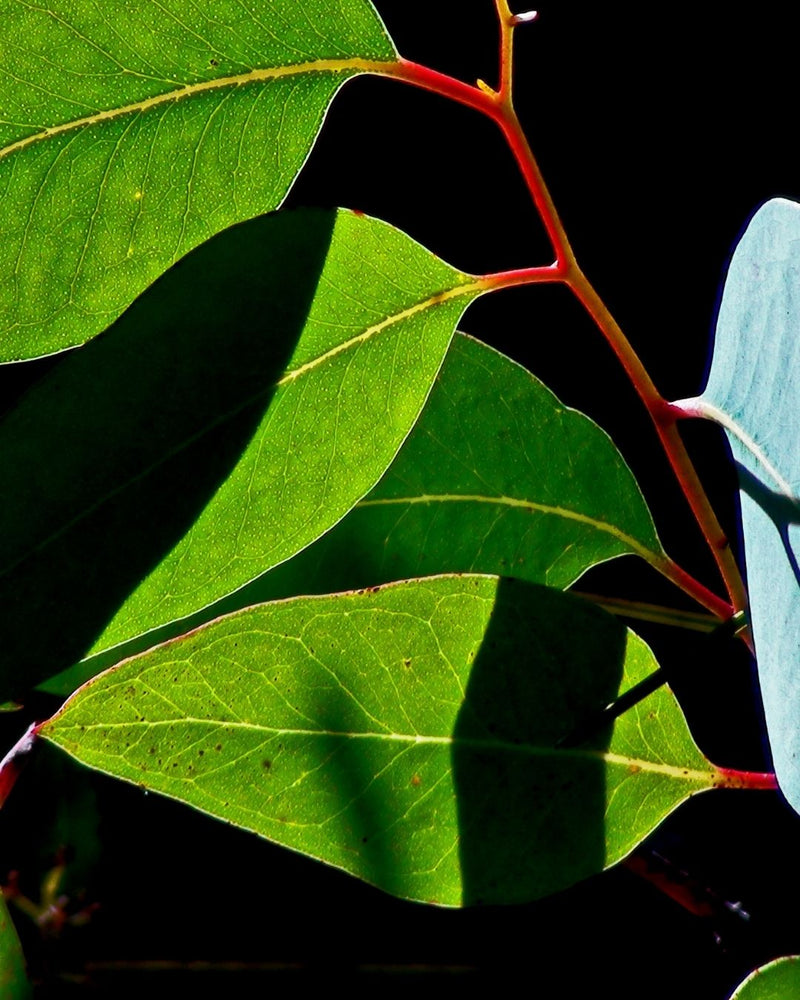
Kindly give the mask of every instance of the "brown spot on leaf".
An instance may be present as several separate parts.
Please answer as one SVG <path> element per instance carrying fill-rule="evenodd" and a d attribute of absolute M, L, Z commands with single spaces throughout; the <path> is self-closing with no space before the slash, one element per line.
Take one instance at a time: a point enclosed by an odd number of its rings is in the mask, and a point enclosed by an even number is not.
<path fill-rule="evenodd" d="M 272 761 L 268 759 L 264 759 L 262 762 L 262 766 L 265 770 L 269 771 L 272 765 Z"/>
<path fill-rule="evenodd" d="M 411 785 L 414 787 L 419 787 L 421 784 L 421 779 L 419 775 L 415 773 L 411 779 Z"/>

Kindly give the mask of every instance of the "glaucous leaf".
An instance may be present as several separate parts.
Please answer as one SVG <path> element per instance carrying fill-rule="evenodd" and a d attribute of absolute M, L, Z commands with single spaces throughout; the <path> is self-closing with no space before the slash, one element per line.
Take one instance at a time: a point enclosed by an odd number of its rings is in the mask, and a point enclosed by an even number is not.
<path fill-rule="evenodd" d="M 685 401 L 689 409 L 720 422 L 727 432 L 739 475 L 750 612 L 760 682 L 775 769 L 781 789 L 796 811 L 800 811 L 800 568 L 800 448 L 798 444 L 798 414 L 800 410 L 800 340 L 797 333 L 800 320 L 800 205 L 779 198 L 767 203 L 753 217 L 732 257 L 721 301 L 708 384 L 700 399 Z"/>
<path fill-rule="evenodd" d="M 465 305 L 482 290 L 481 283 L 452 269 L 393 227 L 353 213 L 310 210 L 270 215 L 225 231 L 183 259 L 142 296 L 106 334 L 63 359 L 0 424 L 0 604 L 0 689 L 7 695 L 73 664 L 89 651 L 107 648 L 202 608 L 288 558 L 336 523 L 381 477 L 419 415 Z"/>
<path fill-rule="evenodd" d="M 586 416 L 565 406 L 535 377 L 505 356 L 463 334 L 456 335 L 423 412 L 384 478 L 338 525 L 296 556 L 183 623 L 168 625 L 157 634 L 163 640 L 232 610 L 283 597 L 340 591 L 444 572 L 480 572 L 509 576 L 562 589 L 568 587 L 589 567 L 624 553 L 636 553 L 657 566 L 664 557 L 647 506 L 628 467 L 608 436 Z M 154 643 L 149 636 L 81 662 L 47 684 L 46 689 L 65 695 L 101 669 Z"/>
<path fill-rule="evenodd" d="M 754 971 L 737 989 L 730 1000 L 789 1000 L 800 995 L 800 956 L 782 957 L 767 964 Z"/>
<path fill-rule="evenodd" d="M 123 663 L 85 684 L 39 732 L 90 766 L 182 801 L 365 879 L 395 895 L 447 905 L 524 901 L 554 892 L 621 859 L 686 797 L 725 780 L 695 747 L 673 696 L 664 688 L 576 747 L 568 740 L 596 711 L 656 668 L 651 652 L 641 640 L 596 606 L 548 588 L 485 576 L 442 576 L 334 596 L 298 598 L 237 612 Z"/>
<path fill-rule="evenodd" d="M 303 0 L 168 0 L 81 2 L 53 0 L 45 5 L 1 0 L 0 21 L 0 361 L 52 353 L 86 341 L 115 320 L 140 292 L 182 255 L 228 225 L 277 208 L 307 156 L 335 92 L 352 75 L 398 60 L 396 52 L 369 0 Z"/>

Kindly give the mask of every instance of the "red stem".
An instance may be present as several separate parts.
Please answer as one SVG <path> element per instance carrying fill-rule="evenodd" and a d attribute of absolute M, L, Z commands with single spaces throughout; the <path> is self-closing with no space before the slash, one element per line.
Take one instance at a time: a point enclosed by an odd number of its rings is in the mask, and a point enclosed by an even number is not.
<path fill-rule="evenodd" d="M 732 789 L 767 790 L 778 790 L 779 786 L 775 774 L 770 772 L 754 772 L 723 768 L 716 768 L 720 778 L 715 783 L 715 787 Z"/>
<path fill-rule="evenodd" d="M 747 606 L 744 587 L 730 547 L 702 486 L 676 427 L 677 413 L 658 391 L 648 373 L 606 306 L 579 267 L 558 213 L 513 107 L 508 87 L 496 92 L 484 84 L 475 87 L 422 65 L 400 58 L 397 63 L 381 69 L 381 75 L 391 76 L 469 107 L 490 118 L 501 130 L 520 170 L 554 249 L 556 261 L 547 268 L 534 268 L 485 277 L 496 287 L 545 281 L 560 281 L 568 285 L 587 311 L 618 357 L 649 414 L 672 468 L 716 562 L 730 598 L 730 604 L 712 595 L 713 610 L 725 618 Z M 708 591 L 700 598 L 700 588 L 689 574 L 685 574 L 685 590 L 709 608 Z"/>

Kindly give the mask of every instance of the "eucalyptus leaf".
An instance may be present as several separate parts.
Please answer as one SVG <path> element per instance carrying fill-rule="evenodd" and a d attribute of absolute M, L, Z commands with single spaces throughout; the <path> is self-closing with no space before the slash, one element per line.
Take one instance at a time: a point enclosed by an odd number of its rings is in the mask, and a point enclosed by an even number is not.
<path fill-rule="evenodd" d="M 686 797 L 720 782 L 720 775 L 695 748 L 674 697 L 664 688 L 577 747 L 568 740 L 601 707 L 655 669 L 652 654 L 640 639 L 594 605 L 547 588 L 484 576 L 442 576 L 335 596 L 301 598 L 245 609 L 125 662 L 85 684 L 39 732 L 84 763 L 145 788 L 156 790 L 344 870 L 399 896 L 447 905 L 517 902 L 552 893 L 621 859 Z"/>
<path fill-rule="evenodd" d="M 657 565 L 665 558 L 646 503 L 626 463 L 608 436 L 584 414 L 563 405 L 541 381 L 510 359 L 468 336 L 456 335 L 422 415 L 382 480 L 341 522 L 314 545 L 236 595 L 248 604 L 301 593 L 331 592 L 443 572 L 475 572 L 506 575 L 562 589 L 572 585 L 588 568 L 620 555 L 635 553 Z"/>
<path fill-rule="evenodd" d="M 26 974 L 26 966 L 19 939 L 4 898 L 0 892 L 0 990 L 5 1000 L 29 1000 L 33 995 L 32 988 Z"/>
<path fill-rule="evenodd" d="M 0 361 L 55 352 L 86 341 L 111 323 L 159 275 L 185 253 L 225 227 L 274 209 L 281 203 L 310 150 L 329 104 L 341 84 L 355 74 L 397 62 L 396 52 L 369 0 L 256 0 L 149 0 L 132 4 L 124 0 L 52 0 L 46 5 L 0 0 Z"/>
<path fill-rule="evenodd" d="M 199 610 L 296 553 L 337 522 L 379 480 L 422 410 L 463 308 L 483 289 L 481 283 L 455 271 L 391 226 L 353 213 L 307 210 L 264 217 L 227 230 L 187 256 L 147 291 L 105 335 L 69 355 L 0 424 L 0 604 L 0 687 L 5 697 L 74 663 L 89 651 L 105 649 Z"/>
<path fill-rule="evenodd" d="M 800 404 L 800 205 L 779 198 L 764 205 L 752 218 L 732 258 L 721 301 L 708 384 L 699 400 L 686 401 L 691 409 L 718 422 L 726 429 L 739 474 L 750 610 L 759 676 L 774 764 L 781 789 L 796 811 L 800 811 L 800 550 L 800 452 L 798 435 Z"/>
<path fill-rule="evenodd" d="M 584 414 L 564 406 L 537 378 L 501 354 L 463 334 L 456 335 L 423 412 L 384 478 L 340 523 L 296 556 L 190 618 L 83 661 L 44 684 L 46 690 L 66 695 L 98 671 L 153 644 L 230 611 L 282 597 L 341 591 L 443 572 L 483 572 L 566 588 L 591 566 L 625 553 L 636 553 L 657 566 L 664 557 L 647 506 L 628 467 L 608 436 Z"/>
<path fill-rule="evenodd" d="M 780 958 L 757 969 L 739 986 L 732 996 L 730 1000 L 789 1000 L 800 995 L 800 956 L 789 956 Z"/>

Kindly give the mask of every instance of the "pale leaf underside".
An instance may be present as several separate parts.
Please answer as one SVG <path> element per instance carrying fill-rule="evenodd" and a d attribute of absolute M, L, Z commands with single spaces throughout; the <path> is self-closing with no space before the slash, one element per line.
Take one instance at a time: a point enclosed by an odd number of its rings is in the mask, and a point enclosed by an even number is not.
<path fill-rule="evenodd" d="M 778 198 L 765 204 L 753 217 L 732 258 L 721 301 L 708 384 L 700 400 L 686 401 L 700 413 L 718 421 L 727 431 L 739 475 L 750 612 L 760 682 L 775 771 L 782 790 L 794 808 L 800 812 L 800 568 L 800 450 L 798 446 L 798 414 L 800 410 L 800 340 L 796 334 L 800 309 L 800 205 Z"/>

